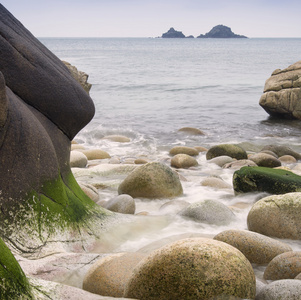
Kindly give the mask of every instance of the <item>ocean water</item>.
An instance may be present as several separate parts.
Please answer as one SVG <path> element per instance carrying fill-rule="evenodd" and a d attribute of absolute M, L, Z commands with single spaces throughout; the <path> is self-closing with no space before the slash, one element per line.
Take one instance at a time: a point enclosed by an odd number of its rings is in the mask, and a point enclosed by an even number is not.
<path fill-rule="evenodd" d="M 68 61 L 89 75 L 89 82 L 93 85 L 90 94 L 96 106 L 95 119 L 77 136 L 94 146 L 100 134 L 115 133 L 142 137 L 147 140 L 152 139 L 160 146 L 168 146 L 177 140 L 177 130 L 182 127 L 197 127 L 207 134 L 199 139 L 199 143 L 206 146 L 222 142 L 250 142 L 259 145 L 271 143 L 289 143 L 298 148 L 299 143 L 300 121 L 271 120 L 268 115 L 259 105 L 259 99 L 262 94 L 265 81 L 275 69 L 283 69 L 300 60 L 301 39 L 173 39 L 139 38 L 43 38 L 39 39 L 61 59 Z M 184 141 L 189 144 L 190 140 Z"/>
<path fill-rule="evenodd" d="M 168 150 L 177 145 L 209 147 L 220 143 L 238 143 L 250 151 L 259 151 L 264 145 L 271 144 L 286 145 L 301 153 L 300 137 L 301 121 L 273 120 L 259 105 L 259 100 L 262 95 L 265 81 L 275 69 L 283 69 L 301 59 L 301 39 L 166 39 L 144 38 L 40 38 L 42 42 L 61 59 L 69 62 L 89 75 L 89 81 L 92 85 L 90 95 L 95 104 L 96 112 L 94 119 L 74 138 L 86 148 L 99 148 L 109 152 L 112 157 L 118 157 L 121 162 L 140 157 L 169 164 L 170 160 Z M 200 153 L 197 158 L 199 166 L 191 169 L 178 171 L 182 179 L 184 195 L 176 199 L 192 203 L 207 199 L 214 199 L 234 208 L 236 221 L 226 226 L 209 225 L 186 220 L 176 214 L 175 207 L 163 210 L 159 208 L 171 199 L 155 199 L 151 201 L 136 199 L 136 212 L 147 212 L 152 218 L 141 219 L 140 223 L 123 227 L 117 232 L 109 233 L 108 238 L 110 246 L 105 250 L 101 245 L 99 251 L 136 251 L 164 238 L 172 240 L 173 236 L 185 234 L 200 234 L 206 236 L 212 236 L 226 229 L 247 229 L 247 215 L 253 203 L 265 195 L 258 194 L 235 196 L 232 189 L 218 190 L 202 186 L 199 182 L 210 176 L 218 176 L 231 186 L 233 170 L 226 170 L 207 162 L 204 154 Z M 181 127 L 193 127 L 201 129 L 205 134 L 201 136 L 190 136 L 177 132 Z M 105 201 L 117 196 L 116 185 L 106 189 L 99 190 L 101 199 Z M 128 143 L 118 143 L 102 139 L 105 135 L 125 135 L 132 140 Z M 99 177 L 77 178 L 88 183 L 109 179 Z M 301 249 L 300 241 L 285 241 L 297 250 Z M 254 267 L 257 275 L 261 278 L 264 269 L 260 267 Z M 125 178 L 119 175 L 118 180 Z"/>

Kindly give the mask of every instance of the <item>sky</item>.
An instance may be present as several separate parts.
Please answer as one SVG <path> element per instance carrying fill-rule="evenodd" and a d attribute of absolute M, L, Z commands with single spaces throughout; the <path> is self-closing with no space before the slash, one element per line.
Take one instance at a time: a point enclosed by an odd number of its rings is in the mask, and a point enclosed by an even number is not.
<path fill-rule="evenodd" d="M 196 36 L 207 33 L 215 26 L 221 24 L 230 27 L 234 33 L 252 37 L 301 37 L 301 20 L 300 16 L 301 6 L 301 0 L 280 1 L 276 0 L 142 0 L 53 0 L 49 1 L 39 0 L 5 0 L 0 3 L 7 9 L 30 31 L 37 37 L 159 37 L 171 27 L 183 32 L 186 36 L 191 35 Z"/>

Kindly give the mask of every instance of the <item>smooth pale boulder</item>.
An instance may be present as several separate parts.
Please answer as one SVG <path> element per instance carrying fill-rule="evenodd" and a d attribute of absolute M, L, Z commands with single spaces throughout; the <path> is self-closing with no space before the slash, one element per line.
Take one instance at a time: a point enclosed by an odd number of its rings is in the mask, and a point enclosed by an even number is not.
<path fill-rule="evenodd" d="M 257 166 L 273 168 L 281 166 L 281 161 L 273 156 L 269 154 L 265 153 L 258 153 L 249 157 L 250 160 L 256 163 Z"/>
<path fill-rule="evenodd" d="M 87 150 L 80 150 L 87 158 L 89 160 L 102 159 L 106 159 L 111 158 L 110 154 L 105 151 L 98 149 L 91 149 Z"/>
<path fill-rule="evenodd" d="M 221 203 L 217 201 L 207 199 L 209 200 L 204 200 L 192 204 L 180 211 L 179 215 L 197 222 L 218 225 L 224 225 L 228 224 L 235 219 L 235 214 L 228 207 Z"/>
<path fill-rule="evenodd" d="M 231 144 L 221 144 L 212 147 L 207 151 L 206 155 L 206 159 L 209 160 L 219 156 L 228 156 L 232 158 L 234 158 L 238 160 L 243 159 L 248 159 L 246 151 L 244 149 L 237 145 Z"/>
<path fill-rule="evenodd" d="M 103 137 L 103 139 L 106 139 L 114 142 L 125 143 L 130 142 L 131 140 L 131 139 L 125 136 L 119 135 L 111 135 Z"/>
<path fill-rule="evenodd" d="M 208 160 L 208 163 L 213 163 L 221 167 L 223 167 L 225 164 L 230 163 L 234 161 L 234 159 L 229 156 L 223 155 L 224 156 L 219 156 L 214 158 L 210 160 Z"/>
<path fill-rule="evenodd" d="M 233 229 L 231 230 L 227 230 L 220 233 L 215 236 L 214 239 L 227 243 L 231 245 L 241 251 L 251 263 L 260 264 L 266 264 L 270 262 L 276 256 L 285 252 L 292 251 L 292 248 L 287 244 L 257 233 L 245 230 L 237 230 Z"/>
<path fill-rule="evenodd" d="M 190 205 L 190 203 L 183 200 L 179 200 L 175 199 L 167 202 L 161 206 L 159 210 L 160 210 L 161 213 L 170 214 L 175 214 L 179 212 Z"/>
<path fill-rule="evenodd" d="M 301 217 L 300 219 L 301 211 L 301 193 L 289 193 L 282 195 L 274 195 L 266 197 L 260 200 L 253 205 L 248 215 L 247 219 L 248 229 L 271 237 L 291 239 L 297 240 L 301 239 Z"/>
<path fill-rule="evenodd" d="M 189 168 L 195 166 L 199 165 L 198 164 L 197 160 L 189 155 L 185 154 L 178 154 L 173 157 L 172 156 L 171 162 L 171 166 L 177 168 Z"/>
<path fill-rule="evenodd" d="M 283 279 L 285 280 L 281 280 L 275 281 L 269 284 L 262 288 L 262 289 L 256 296 L 255 300 L 277 300 L 275 299 L 284 300 L 298 300 L 300 299 L 301 291 L 301 281 L 292 279 Z"/>
<path fill-rule="evenodd" d="M 86 156 L 86 155 L 79 151 L 74 150 L 70 152 L 70 167 L 73 168 L 75 167 L 80 168 L 85 168 L 87 166 L 88 160 Z"/>
<path fill-rule="evenodd" d="M 196 156 L 200 153 L 194 148 L 185 146 L 174 146 L 169 152 L 169 154 L 173 156 L 179 154 L 184 154 L 192 156 Z"/>
<path fill-rule="evenodd" d="M 279 160 L 283 163 L 290 164 L 296 163 L 298 161 L 295 159 L 296 158 L 290 155 L 284 155 L 280 157 L 279 156 Z"/>
<path fill-rule="evenodd" d="M 181 183 L 177 174 L 169 167 L 164 164 L 157 162 L 151 162 L 136 168 L 133 172 L 131 172 L 119 186 L 118 189 L 118 194 L 128 194 L 134 198 L 138 197 L 149 198 L 166 198 L 179 196 L 183 194 L 183 189 Z"/>
<path fill-rule="evenodd" d="M 299 251 L 293 251 L 289 252 L 283 253 L 277 256 L 269 263 L 264 272 L 264 279 L 269 280 L 292 279 L 294 279 L 300 272 L 301 274 L 301 252 Z"/>
<path fill-rule="evenodd" d="M 229 295 L 243 298 L 254 299 L 256 286 L 254 272 L 250 263 L 240 251 L 233 247 L 225 243 L 205 238 L 189 238 L 177 241 L 167 245 L 152 252 L 137 265 L 132 274 L 125 288 L 124 296 L 129 298 L 142 299 L 208 299 L 220 295 Z"/>
<path fill-rule="evenodd" d="M 190 135 L 204 135 L 204 132 L 201 130 L 197 128 L 189 127 L 184 127 L 180 129 L 179 128 L 178 132 L 182 132 Z"/>
<path fill-rule="evenodd" d="M 111 254 L 99 260 L 89 269 L 84 278 L 83 283 L 83 289 L 92 293 L 98 294 L 103 296 L 118 297 L 122 297 L 124 293 L 124 288 L 130 276 L 133 269 L 146 255 L 141 253 L 136 253 L 121 253 Z"/>
<path fill-rule="evenodd" d="M 206 186 L 218 189 L 232 189 L 232 186 L 220 178 L 216 177 L 208 177 L 201 181 L 201 185 L 204 186 Z"/>
<path fill-rule="evenodd" d="M 271 194 L 282 194 L 301 191 L 301 177 L 289 171 L 281 169 L 275 169 L 263 167 L 243 167 L 233 173 L 233 188 L 236 193 L 261 192 L 267 192 Z"/>
<path fill-rule="evenodd" d="M 111 199 L 105 203 L 104 207 L 109 210 L 115 212 L 126 214 L 134 214 L 136 209 L 136 207 L 135 200 L 129 195 L 123 194 L 117 196 L 112 199 Z"/>

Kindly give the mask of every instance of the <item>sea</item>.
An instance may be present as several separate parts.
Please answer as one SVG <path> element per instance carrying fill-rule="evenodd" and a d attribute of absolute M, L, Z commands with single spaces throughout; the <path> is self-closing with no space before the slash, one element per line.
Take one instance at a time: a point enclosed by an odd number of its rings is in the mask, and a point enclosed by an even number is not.
<path fill-rule="evenodd" d="M 285 145 L 301 153 L 301 121 L 274 119 L 269 116 L 259 104 L 265 83 L 275 69 L 284 69 L 301 59 L 301 38 L 204 39 L 119 38 L 118 38 L 40 38 L 41 42 L 62 60 L 67 61 L 89 75 L 88 81 L 92 84 L 90 95 L 97 109 L 93 120 L 77 134 L 75 140 L 86 148 L 99 148 L 124 161 L 142 156 L 150 161 L 158 161 L 168 162 L 169 157 L 168 152 L 173 146 L 201 146 L 207 148 L 217 144 L 228 143 L 242 145 L 248 152 L 256 152 L 261 150 L 263 146 L 271 144 Z M 237 222 L 226 227 L 203 225 L 176 217 L 167 226 L 162 219 L 138 226 L 136 236 L 134 228 L 129 229 L 130 239 L 118 238 L 112 251 L 135 251 L 153 242 L 179 234 L 198 233 L 213 235 L 227 229 L 247 229 L 247 215 L 251 205 L 260 198 L 258 194 L 237 196 L 232 191 L 214 190 L 200 185 L 203 178 L 210 176 L 218 176 L 231 185 L 233 172 L 224 170 L 207 162 L 204 153 L 198 157 L 199 167 L 194 170 L 182 170 L 184 195 L 178 199 L 192 203 L 206 199 L 215 199 L 229 206 L 244 202 L 246 209 L 236 210 Z M 162 217 L 160 206 L 169 199 L 149 201 L 136 198 L 136 213 L 146 211 L 151 215 Z M 109 135 L 122 135 L 130 138 L 132 142 L 122 143 L 111 142 L 102 138 Z M 182 127 L 193 127 L 203 131 L 204 135 L 193 136 L 177 132 Z M 100 191 L 102 199 L 107 200 L 117 195 L 116 189 Z M 301 250 L 300 241 L 287 241 L 294 249 Z M 259 266 L 255 271 L 262 275 L 263 269 Z"/>

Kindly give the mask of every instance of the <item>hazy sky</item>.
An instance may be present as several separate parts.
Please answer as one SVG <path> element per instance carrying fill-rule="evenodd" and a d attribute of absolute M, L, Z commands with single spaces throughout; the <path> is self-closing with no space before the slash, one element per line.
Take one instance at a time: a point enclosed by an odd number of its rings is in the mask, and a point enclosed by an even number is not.
<path fill-rule="evenodd" d="M 215 25 L 222 24 L 230 27 L 234 33 L 241 34 L 251 37 L 301 37 L 301 0 L 282 1 L 274 0 L 141 0 L 53 0 L 49 1 L 39 0 L 6 0 L 0 2 L 37 37 L 159 37 L 171 27 L 182 32 L 186 35 L 196 35 L 207 33 Z"/>

